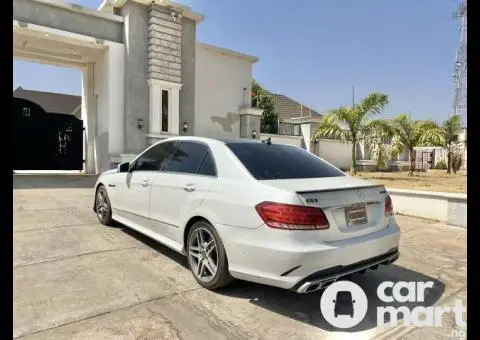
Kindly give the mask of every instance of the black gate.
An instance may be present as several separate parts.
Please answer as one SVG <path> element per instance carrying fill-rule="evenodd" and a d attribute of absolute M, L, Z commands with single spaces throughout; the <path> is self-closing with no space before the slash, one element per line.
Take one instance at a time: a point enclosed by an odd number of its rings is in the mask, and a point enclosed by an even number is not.
<path fill-rule="evenodd" d="M 47 113 L 38 105 L 28 100 L 17 98 L 13 98 L 13 130 L 12 134 L 13 142 L 13 170 L 83 170 L 83 121 L 70 114 Z"/>

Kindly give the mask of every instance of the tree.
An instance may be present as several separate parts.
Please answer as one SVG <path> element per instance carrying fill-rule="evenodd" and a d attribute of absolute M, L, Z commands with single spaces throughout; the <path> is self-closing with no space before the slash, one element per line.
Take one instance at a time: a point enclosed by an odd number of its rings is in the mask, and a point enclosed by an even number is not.
<path fill-rule="evenodd" d="M 409 175 L 412 176 L 415 169 L 415 156 L 416 156 L 414 148 L 417 147 L 431 144 L 431 133 L 438 130 L 438 127 L 436 123 L 430 120 L 413 120 L 405 114 L 400 114 L 390 122 L 391 128 L 393 135 L 391 152 L 392 156 L 397 155 L 403 151 L 407 151 L 409 156 Z"/>
<path fill-rule="evenodd" d="M 461 1 L 452 15 L 453 19 L 458 19 L 467 14 L 467 1 Z"/>
<path fill-rule="evenodd" d="M 441 146 L 447 150 L 447 173 L 450 174 L 452 167 L 452 157 L 454 150 L 457 145 L 458 141 L 458 136 L 461 131 L 461 119 L 459 115 L 452 115 L 447 119 L 443 122 L 441 127 L 436 126 L 436 129 L 431 129 L 425 132 L 422 141 L 429 144 L 437 146 Z"/>
<path fill-rule="evenodd" d="M 252 89 L 251 93 L 252 99 L 252 107 L 258 107 L 263 109 L 261 120 L 261 125 L 260 132 L 267 133 L 276 134 L 278 131 L 278 116 L 275 112 L 275 107 L 273 98 L 254 80 L 252 80 Z"/>
<path fill-rule="evenodd" d="M 388 96 L 384 94 L 375 92 L 368 95 L 359 103 L 350 107 L 344 106 L 331 110 L 323 116 L 314 134 L 314 138 L 337 138 L 343 141 L 352 142 L 351 169 L 351 173 L 356 175 L 356 148 L 358 143 L 362 141 L 371 146 L 376 145 L 381 138 L 378 136 L 388 135 L 390 132 L 388 122 L 379 119 L 371 120 L 372 116 L 380 114 L 388 103 Z"/>

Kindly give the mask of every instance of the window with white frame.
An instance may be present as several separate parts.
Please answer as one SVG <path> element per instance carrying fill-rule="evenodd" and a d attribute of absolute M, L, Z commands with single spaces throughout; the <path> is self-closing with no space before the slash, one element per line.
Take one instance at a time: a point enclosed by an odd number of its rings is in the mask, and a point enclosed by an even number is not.
<path fill-rule="evenodd" d="M 154 79 L 149 79 L 150 93 L 149 125 L 149 133 L 153 135 L 162 134 L 166 133 L 176 135 L 179 133 L 179 92 L 182 84 L 180 84 Z"/>

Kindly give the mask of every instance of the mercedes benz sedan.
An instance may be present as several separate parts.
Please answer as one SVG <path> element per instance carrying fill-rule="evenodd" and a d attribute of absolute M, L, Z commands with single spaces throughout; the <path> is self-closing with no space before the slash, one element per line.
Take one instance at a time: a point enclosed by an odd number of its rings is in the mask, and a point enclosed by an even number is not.
<path fill-rule="evenodd" d="M 96 184 L 94 210 L 101 223 L 108 226 L 116 221 L 149 237 L 185 255 L 194 277 L 201 286 L 213 290 L 223 287 L 236 278 L 305 293 L 324 288 L 344 276 L 391 263 L 398 258 L 400 233 L 393 214 L 392 202 L 383 185 L 376 185 L 348 175 L 324 160 L 298 147 L 257 140 L 223 140 L 195 137 L 173 137 L 154 144 L 139 155 L 130 163 L 125 163 L 100 175 Z"/>

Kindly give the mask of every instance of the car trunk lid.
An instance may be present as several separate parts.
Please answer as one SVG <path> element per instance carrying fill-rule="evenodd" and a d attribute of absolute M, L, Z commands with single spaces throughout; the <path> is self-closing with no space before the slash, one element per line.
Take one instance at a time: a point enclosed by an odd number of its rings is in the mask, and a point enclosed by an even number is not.
<path fill-rule="evenodd" d="M 303 204 L 307 206 L 318 207 L 324 211 L 329 222 L 330 228 L 325 230 L 319 230 L 317 233 L 319 240 L 329 242 L 363 236 L 383 229 L 389 224 L 389 217 L 385 217 L 385 201 L 387 194 L 384 186 L 374 184 L 349 176 L 308 179 L 269 180 L 260 182 L 266 185 L 296 193 Z"/>

